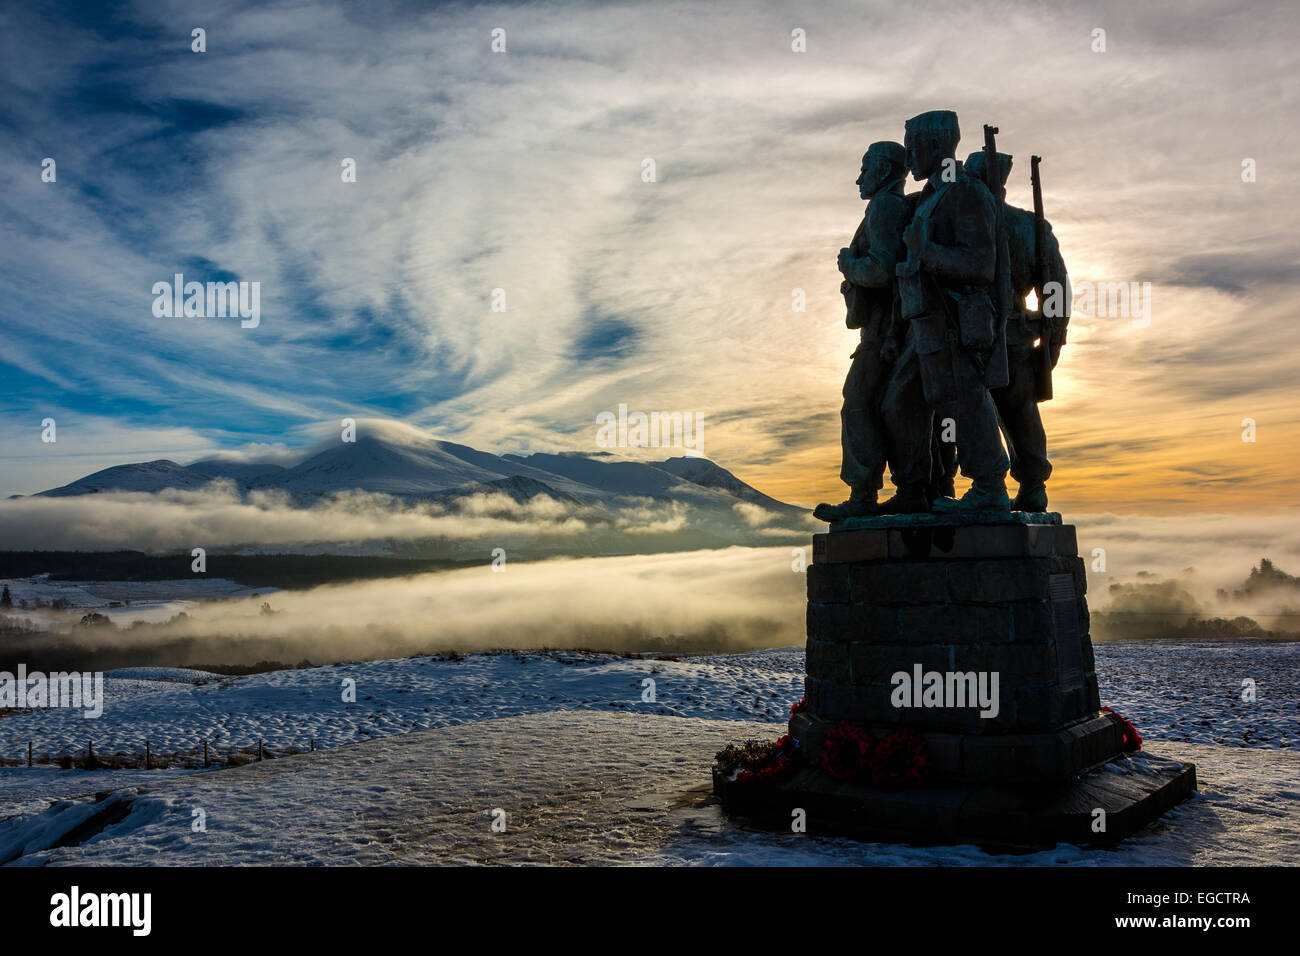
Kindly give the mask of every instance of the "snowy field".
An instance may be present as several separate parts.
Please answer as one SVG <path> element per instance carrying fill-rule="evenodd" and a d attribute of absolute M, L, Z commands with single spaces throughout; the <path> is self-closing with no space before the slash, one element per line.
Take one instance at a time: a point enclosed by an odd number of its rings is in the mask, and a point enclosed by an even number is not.
<path fill-rule="evenodd" d="M 155 753 L 196 751 L 207 739 L 214 756 L 264 740 L 270 750 L 315 746 L 328 751 L 280 758 L 256 765 L 188 775 L 174 771 L 62 771 L 47 767 L 0 768 L 0 822 L 0 844 L 34 846 L 23 862 L 42 860 L 34 833 L 53 833 L 49 802 L 119 788 L 148 787 L 126 819 L 79 846 L 46 851 L 60 862 L 165 859 L 189 844 L 154 834 L 138 846 L 134 830 L 174 826 L 176 809 L 212 790 L 232 813 L 252 813 L 238 847 L 227 846 L 225 861 L 374 862 L 395 857 L 318 846 L 306 836 L 290 856 L 264 825 L 259 849 L 254 824 L 264 799 L 310 819 L 311 788 L 323 787 L 319 800 L 329 803 L 330 775 L 347 771 L 364 754 L 377 779 L 353 796 L 374 793 L 374 811 L 355 810 L 374 823 L 390 802 L 406 822 L 406 800 L 426 799 L 464 815 L 468 800 L 493 801 L 491 780 L 518 779 L 517 786 L 556 789 L 556 804 L 601 789 L 602 765 L 641 761 L 640 789 L 628 782 L 627 799 L 635 801 L 667 792 L 669 802 L 706 783 L 713 753 L 725 743 L 748 737 L 773 738 L 782 732 L 790 703 L 802 696 L 803 649 L 784 648 L 733 655 L 649 660 L 569 652 L 474 654 L 459 659 L 429 656 L 299 669 L 235 678 L 177 669 L 137 668 L 107 674 L 104 716 L 88 721 L 79 711 L 40 710 L 0 716 L 0 756 L 23 758 L 30 739 L 37 754 L 83 753 L 88 738 L 99 753 L 142 753 L 147 739 Z M 1300 753 L 1285 752 L 1300 747 L 1300 645 L 1296 644 L 1155 642 L 1096 645 L 1102 700 L 1132 719 L 1155 753 L 1197 761 L 1203 779 L 1215 767 L 1225 778 L 1191 803 L 1207 806 L 1227 799 L 1237 820 L 1296 829 L 1293 806 L 1300 805 Z M 737 830 L 707 814 L 671 822 L 672 840 L 631 837 L 626 851 L 577 851 L 585 861 L 684 863 L 787 862 L 865 862 L 860 845 L 831 841 L 784 849 L 783 838 Z M 402 862 L 499 859 L 480 845 L 394 848 Z M 587 753 L 558 731 L 604 715 L 628 718 L 591 724 L 604 754 Z M 412 768 L 412 781 L 393 780 L 383 763 L 428 752 L 428 763 Z M 982 850 L 925 851 L 918 861 L 981 862 Z M 1098 862 L 1101 856 L 1071 848 L 1037 862 Z M 502 764 L 495 777 L 480 762 L 523 747 L 517 766 Z M 94 810 L 92 800 L 64 803 L 65 825 Z M 1161 844 L 1138 862 L 1170 862 L 1187 856 Z M 552 849 L 532 848 L 516 862 L 565 861 Z M 1256 702 L 1241 700 L 1242 680 L 1256 681 Z M 524 727 L 532 727 L 531 745 L 507 742 Z M 461 794 L 440 804 L 432 795 L 449 787 Z M 501 744 L 493 751 L 470 750 L 489 737 Z M 355 703 L 343 700 L 348 681 L 355 681 Z M 653 679 L 654 702 L 641 699 Z M 312 767 L 324 774 L 287 774 Z"/>
<path fill-rule="evenodd" d="M 395 736 L 236 768 L 139 783 L 98 800 L 64 801 L 44 813 L 0 822 L 0 859 L 15 865 L 159 864 L 204 866 L 242 864 L 382 865 L 386 864 L 769 865 L 1231 865 L 1293 863 L 1300 848 L 1300 754 L 1256 749 L 1163 744 L 1161 757 L 1139 756 L 1141 762 L 1173 758 L 1197 762 L 1201 792 L 1113 850 L 1086 850 L 1068 845 L 1025 855 L 992 855 L 974 847 L 926 847 L 858 842 L 818 836 L 814 819 L 806 835 L 761 832 L 728 817 L 707 801 L 711 755 L 726 742 L 770 731 L 767 724 L 592 712 L 555 711 Z M 492 832 L 494 811 L 504 812 L 505 832 Z"/>
<path fill-rule="evenodd" d="M 106 673 L 104 715 L 88 721 L 79 710 L 40 710 L 0 717 L 0 757 L 24 757 L 30 740 L 37 754 L 83 753 L 88 739 L 94 739 L 97 752 L 143 753 L 146 739 L 156 753 L 192 751 L 207 740 L 214 753 L 264 742 L 272 748 L 330 747 L 359 740 L 498 717 L 557 710 L 608 710 L 696 718 L 754 720 L 779 724 L 787 718 L 789 705 L 803 696 L 804 654 L 802 648 L 782 648 L 732 655 L 653 660 L 571 652 L 510 652 L 467 655 L 460 659 L 427 656 L 306 668 L 234 678 L 181 669 L 136 668 Z M 1285 749 L 1300 746 L 1300 643 L 1103 643 L 1095 646 L 1102 701 L 1132 719 L 1142 735 L 1161 740 Z M 1243 679 L 1256 681 L 1256 700 L 1249 704 L 1241 699 Z M 654 681 L 654 703 L 642 701 L 646 679 Z M 355 681 L 355 703 L 343 701 L 347 680 Z"/>

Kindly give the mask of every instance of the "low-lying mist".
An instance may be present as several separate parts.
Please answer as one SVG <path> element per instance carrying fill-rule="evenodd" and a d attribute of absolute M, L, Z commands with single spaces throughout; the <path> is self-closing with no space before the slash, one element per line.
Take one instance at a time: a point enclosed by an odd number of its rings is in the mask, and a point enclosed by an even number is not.
<path fill-rule="evenodd" d="M 520 501 L 503 492 L 487 491 L 446 498 L 415 499 L 362 491 L 337 492 L 309 501 L 296 501 L 281 490 L 240 491 L 230 480 L 216 480 L 196 490 L 170 489 L 152 493 L 116 491 L 65 497 L 25 497 L 0 501 L 0 550 L 38 550 L 178 552 L 200 547 L 210 550 L 299 551 L 358 554 L 456 557 L 500 547 L 537 556 L 560 554 L 577 555 L 692 550 L 729 544 L 760 546 L 804 539 L 814 526 L 789 528 L 801 522 L 740 500 L 731 508 L 701 507 L 686 502 L 628 495 L 596 503 L 557 499 L 544 494 Z"/>
<path fill-rule="evenodd" d="M 1087 568 L 1093 639 L 1271 637 L 1300 634 L 1300 585 L 1285 572 L 1300 572 L 1300 522 L 1294 512 L 1262 515 L 1191 515 L 1175 517 L 1084 516 L 1077 519 L 1079 550 Z"/>
<path fill-rule="evenodd" d="M 791 547 L 735 547 L 672 553 L 519 561 L 507 558 L 504 571 L 493 571 L 483 551 L 483 563 L 472 568 L 274 592 L 254 599 L 208 601 L 164 624 L 78 626 L 83 610 L 66 612 L 60 629 L 33 634 L 11 629 L 0 642 L 3 660 L 87 670 L 147 664 L 249 667 L 265 662 L 315 664 L 436 652 L 500 649 L 582 648 L 620 653 L 714 653 L 803 644 L 806 576 L 795 571 Z M 1093 639 L 1279 637 L 1300 634 L 1300 560 L 1300 527 L 1292 514 L 1251 516 L 1192 515 L 1183 518 L 1077 517 L 1080 553 L 1088 570 Z"/>
<path fill-rule="evenodd" d="M 485 564 L 476 568 L 278 592 L 251 599 L 206 602 L 165 624 L 78 626 L 60 634 L 16 634 L 5 640 L 4 658 L 83 670 L 142 665 L 252 665 L 263 661 L 320 663 L 405 656 L 417 653 L 497 649 L 582 648 L 620 653 L 737 651 L 803 643 L 805 575 L 794 571 L 791 548 L 734 548 L 714 551 L 507 563 L 500 572 Z"/>

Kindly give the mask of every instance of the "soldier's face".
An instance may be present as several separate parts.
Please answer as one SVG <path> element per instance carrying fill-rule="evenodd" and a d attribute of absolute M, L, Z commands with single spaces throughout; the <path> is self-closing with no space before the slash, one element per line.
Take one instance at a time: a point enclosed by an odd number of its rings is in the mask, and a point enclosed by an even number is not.
<path fill-rule="evenodd" d="M 910 134 L 905 138 L 906 164 L 917 182 L 926 180 L 933 174 L 939 158 L 938 152 L 933 143 L 928 137 L 918 137 Z"/>
<path fill-rule="evenodd" d="M 882 164 L 864 154 L 859 176 L 856 182 L 859 188 L 860 198 L 867 201 L 879 189 L 883 179 Z"/>

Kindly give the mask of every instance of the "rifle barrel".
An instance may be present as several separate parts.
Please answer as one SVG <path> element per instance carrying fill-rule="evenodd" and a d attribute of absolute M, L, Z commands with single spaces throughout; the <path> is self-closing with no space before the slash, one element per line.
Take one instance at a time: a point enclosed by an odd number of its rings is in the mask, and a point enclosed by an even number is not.
<path fill-rule="evenodd" d="M 1039 314 L 1042 319 L 1040 326 L 1040 347 L 1038 353 L 1039 366 L 1037 370 L 1035 386 L 1035 397 L 1038 402 L 1052 400 L 1053 393 L 1051 354 L 1053 339 L 1050 321 L 1045 311 L 1046 287 L 1048 280 L 1046 229 L 1039 166 L 1042 159 L 1038 156 L 1031 156 L 1031 180 L 1034 208 L 1035 266 Z"/>

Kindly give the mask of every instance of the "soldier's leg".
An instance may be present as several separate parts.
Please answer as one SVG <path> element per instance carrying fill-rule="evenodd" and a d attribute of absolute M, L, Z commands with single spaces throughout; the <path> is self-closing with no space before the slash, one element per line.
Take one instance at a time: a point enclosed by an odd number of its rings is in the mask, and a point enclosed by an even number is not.
<path fill-rule="evenodd" d="M 843 390 L 844 400 L 841 413 L 842 429 L 842 465 L 840 477 L 850 488 L 854 496 L 869 496 L 873 501 L 882 484 L 885 464 L 884 431 L 879 405 L 883 376 L 878 349 L 866 342 L 855 352 Z"/>
<path fill-rule="evenodd" d="M 951 417 L 955 420 L 959 467 L 962 474 L 973 481 L 972 487 L 959 503 L 949 499 L 939 499 L 934 506 L 936 511 L 950 510 L 958 504 L 962 510 L 1009 510 L 1005 484 L 1009 461 L 1002 443 L 995 405 L 974 364 L 964 350 L 953 349 L 952 363 L 956 389 L 955 398 L 936 407 L 936 414 L 942 417 Z"/>
<path fill-rule="evenodd" d="M 881 511 L 889 513 L 907 513 L 928 510 L 929 497 L 926 490 L 930 481 L 933 411 L 925 398 L 918 357 L 913 343 L 909 341 L 892 368 L 881 403 L 881 410 L 891 456 L 892 479 L 899 491 L 890 501 L 881 505 Z"/>
<path fill-rule="evenodd" d="M 955 494 L 954 481 L 958 468 L 955 442 L 945 439 L 950 430 L 943 419 L 936 415 L 934 419 L 933 436 L 931 447 L 931 497 L 950 497 Z"/>
<path fill-rule="evenodd" d="M 993 391 L 992 395 L 1006 433 L 1010 459 L 1010 473 L 1019 483 L 1020 489 L 1015 506 L 1018 510 L 1042 511 L 1046 509 L 1047 499 L 1044 486 L 1053 469 L 1047 457 L 1046 436 L 1038 406 L 1034 398 L 1034 373 L 1031 363 L 1033 354 L 1017 351 L 1010 354 L 1008 386 Z"/>
<path fill-rule="evenodd" d="M 880 418 L 879 403 L 883 375 L 878 349 L 866 342 L 855 351 L 842 393 L 841 428 L 842 463 L 840 477 L 850 488 L 850 498 L 839 504 L 821 503 L 814 510 L 814 516 L 822 520 L 837 521 L 876 513 L 877 494 L 882 485 L 885 462 L 884 429 Z"/>

